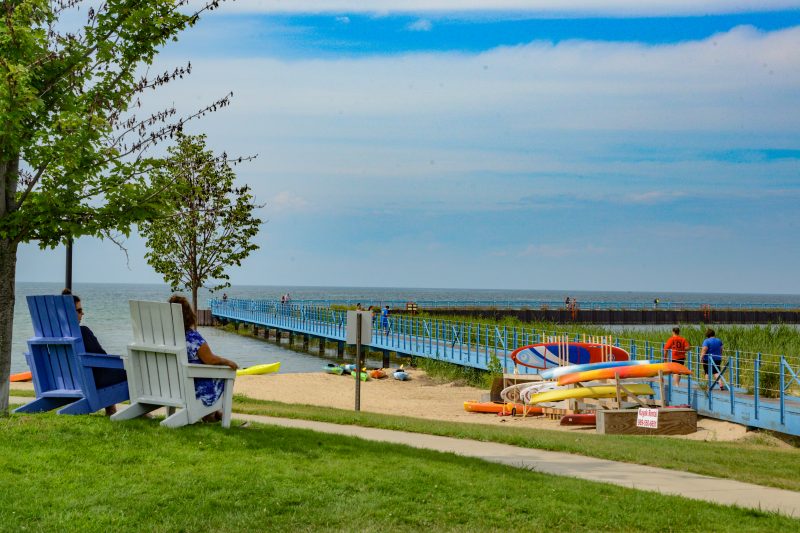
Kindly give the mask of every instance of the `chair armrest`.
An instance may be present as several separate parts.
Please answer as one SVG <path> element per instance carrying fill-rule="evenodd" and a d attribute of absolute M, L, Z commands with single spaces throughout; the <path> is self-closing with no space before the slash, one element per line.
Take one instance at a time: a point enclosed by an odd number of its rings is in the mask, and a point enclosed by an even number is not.
<path fill-rule="evenodd" d="M 192 378 L 202 378 L 225 379 L 235 379 L 236 373 L 234 370 L 226 366 L 198 364 L 187 364 L 187 377 Z"/>
<path fill-rule="evenodd" d="M 123 361 L 119 356 L 110 354 L 106 355 L 98 354 L 78 354 L 78 360 L 82 366 L 94 368 L 124 369 Z"/>

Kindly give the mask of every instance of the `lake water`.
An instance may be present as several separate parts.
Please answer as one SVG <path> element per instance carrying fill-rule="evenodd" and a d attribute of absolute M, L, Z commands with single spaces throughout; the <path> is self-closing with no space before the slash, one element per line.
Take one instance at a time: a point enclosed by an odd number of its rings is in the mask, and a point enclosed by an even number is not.
<path fill-rule="evenodd" d="M 550 290 L 532 291 L 504 290 L 375 288 L 341 287 L 236 286 L 225 291 L 231 298 L 254 299 L 276 299 L 289 291 L 294 300 L 311 299 L 356 300 L 373 303 L 390 300 L 410 301 L 423 300 L 467 301 L 482 300 L 506 301 L 545 300 L 562 301 L 567 293 L 580 301 L 648 303 L 656 296 L 663 302 L 705 302 L 711 304 L 770 304 L 800 306 L 800 295 L 771 295 L 700 293 L 674 293 L 559 291 Z M 123 354 L 132 338 L 130 326 L 128 299 L 166 301 L 171 293 L 166 285 L 115 284 L 74 284 L 74 292 L 80 296 L 85 312 L 83 323 L 91 328 L 108 353 Z M 326 361 L 316 356 L 282 348 L 274 344 L 227 333 L 211 328 L 199 328 L 215 353 L 233 359 L 242 366 L 281 361 L 281 372 L 308 372 L 320 369 Z M 12 373 L 27 370 L 24 354 L 27 339 L 32 336 L 32 326 L 25 299 L 26 295 L 59 294 L 63 286 L 56 283 L 17 283 L 11 368 Z M 200 298 L 200 307 L 204 309 L 211 294 L 205 291 Z"/>

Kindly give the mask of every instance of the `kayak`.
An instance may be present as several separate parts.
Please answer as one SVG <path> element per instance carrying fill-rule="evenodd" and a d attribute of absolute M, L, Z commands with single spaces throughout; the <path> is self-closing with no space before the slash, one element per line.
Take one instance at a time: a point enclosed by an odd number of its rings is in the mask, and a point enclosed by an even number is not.
<path fill-rule="evenodd" d="M 535 404 L 546 402 L 553 402 L 567 399 L 594 398 L 612 398 L 616 396 L 616 386 L 609 385 L 603 386 L 582 387 L 574 388 L 563 388 L 535 394 L 531 396 L 530 403 Z M 632 394 L 641 395 L 654 395 L 653 389 L 648 384 L 626 384 L 625 388 L 629 390 Z"/>
<path fill-rule="evenodd" d="M 564 385 L 602 379 L 613 379 L 617 374 L 620 379 L 635 378 L 645 378 L 657 376 L 660 371 L 665 375 L 672 374 L 682 374 L 687 375 L 691 373 L 690 369 L 679 363 L 670 362 L 668 363 L 656 363 L 645 365 L 611 368 L 607 368 L 567 374 L 559 377 L 558 380 L 559 385 Z"/>
<path fill-rule="evenodd" d="M 562 417 L 560 421 L 560 425 L 565 426 L 581 426 L 579 425 L 596 426 L 596 413 L 586 413 L 584 414 L 576 414 L 566 415 Z"/>
<path fill-rule="evenodd" d="M 345 369 L 341 366 L 330 363 L 325 367 L 324 368 L 325 372 L 330 373 L 328 374 L 342 375 L 345 371 Z"/>
<path fill-rule="evenodd" d="M 409 374 L 404 371 L 398 370 L 393 373 L 393 378 L 397 380 L 404 381 L 409 380 L 410 378 Z"/>
<path fill-rule="evenodd" d="M 494 413 L 498 414 L 502 413 L 514 415 L 521 415 L 524 413 L 528 415 L 541 415 L 543 411 L 542 408 L 534 406 L 527 406 L 527 412 L 524 404 L 512 403 L 480 402 L 475 401 L 464 401 L 464 407 L 465 411 L 479 413 Z"/>
<path fill-rule="evenodd" d="M 363 372 L 363 371 L 359 373 L 360 375 L 360 379 L 365 382 L 369 380 L 369 376 L 367 372 Z M 355 372 L 351 372 L 351 374 L 355 379 L 356 374 Z"/>
<path fill-rule="evenodd" d="M 258 375 L 277 372 L 279 371 L 281 363 L 279 361 L 274 363 L 257 365 L 242 369 L 236 371 L 237 376 L 246 375 Z"/>
<path fill-rule="evenodd" d="M 29 371 L 25 372 L 10 375 L 10 382 L 23 382 L 32 380 L 32 373 Z"/>
<path fill-rule="evenodd" d="M 371 378 L 376 379 L 382 379 L 387 377 L 387 374 L 381 369 L 374 369 L 369 372 L 370 379 Z"/>
<path fill-rule="evenodd" d="M 607 368 L 611 368 L 627 366 L 635 366 L 655 363 L 657 361 L 645 360 L 630 360 L 626 361 L 611 361 L 585 364 L 562 366 L 542 371 L 540 374 L 543 379 L 550 379 L 557 378 L 563 375 L 573 373 Z"/>

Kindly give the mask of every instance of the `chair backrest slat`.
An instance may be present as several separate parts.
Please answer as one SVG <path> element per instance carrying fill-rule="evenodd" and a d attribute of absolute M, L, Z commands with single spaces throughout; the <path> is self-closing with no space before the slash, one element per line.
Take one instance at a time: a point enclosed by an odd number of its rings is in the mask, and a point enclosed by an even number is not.
<path fill-rule="evenodd" d="M 68 295 L 29 296 L 26 298 L 31 317 L 35 338 L 40 342 L 28 344 L 33 363 L 38 368 L 36 373 L 38 377 L 37 390 L 43 392 L 60 389 L 69 390 L 83 389 L 76 355 L 85 351 L 73 297 Z M 48 343 L 49 339 L 55 342 Z"/>
<path fill-rule="evenodd" d="M 181 309 L 180 305 L 161 302 L 130 301 L 130 305 L 134 340 L 128 349 L 131 368 L 135 369 L 138 383 L 136 384 L 139 394 L 152 398 L 159 398 L 172 401 L 180 400 L 182 396 L 181 382 L 184 378 L 184 365 L 188 363 Z"/>

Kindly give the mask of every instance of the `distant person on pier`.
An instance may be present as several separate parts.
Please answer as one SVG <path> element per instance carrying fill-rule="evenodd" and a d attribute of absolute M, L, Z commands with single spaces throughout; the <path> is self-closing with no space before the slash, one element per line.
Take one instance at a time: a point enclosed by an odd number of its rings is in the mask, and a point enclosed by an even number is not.
<path fill-rule="evenodd" d="M 202 364 L 222 366 L 227 366 L 234 370 L 238 370 L 238 365 L 233 361 L 215 355 L 211 350 L 207 342 L 196 329 L 197 320 L 190 303 L 184 296 L 174 295 L 169 298 L 169 303 L 177 303 L 181 305 L 185 332 L 188 362 L 195 364 Z M 201 378 L 194 378 L 196 398 L 206 406 L 212 406 L 224 393 L 225 381 L 221 379 Z M 220 421 L 222 417 L 222 411 L 217 411 L 204 417 L 202 421 L 209 422 Z"/>
<path fill-rule="evenodd" d="M 568 310 L 572 309 L 571 308 L 571 299 L 568 295 L 565 300 L 565 308 Z"/>
<path fill-rule="evenodd" d="M 680 335 L 680 328 L 676 326 L 672 329 L 673 333 L 664 345 L 663 351 L 665 360 L 668 360 L 685 365 L 686 363 L 686 355 L 690 347 L 689 341 Z M 676 386 L 680 384 L 681 374 L 673 374 L 674 379 L 674 383 Z"/>
<path fill-rule="evenodd" d="M 655 298 L 653 304 L 654 302 L 654 309 L 657 309 L 660 302 L 659 298 Z"/>
<path fill-rule="evenodd" d="M 384 330 L 384 333 L 388 332 L 389 326 L 389 307 L 387 304 L 381 311 L 381 326 Z"/>
<path fill-rule="evenodd" d="M 227 293 L 223 293 L 222 298 L 223 302 L 227 302 L 228 298 L 228 297 Z"/>
<path fill-rule="evenodd" d="M 701 353 L 703 366 L 705 375 L 708 376 L 710 369 L 715 382 L 719 379 L 719 369 L 721 368 L 723 349 L 723 342 L 715 336 L 715 331 L 710 328 L 706 332 L 706 338 L 703 343 Z M 725 386 L 720 383 L 720 390 L 726 390 Z M 713 361 L 714 369 L 710 368 Z"/>
<path fill-rule="evenodd" d="M 127 377 L 125 370 L 117 369 L 95 369 L 94 374 L 95 384 L 98 389 L 104 387 L 125 381 Z M 90 328 L 84 325 L 80 325 L 81 335 L 86 353 L 103 355 L 107 354 Z M 80 297 L 72 293 L 70 289 L 66 288 L 62 291 L 62 295 L 67 295 L 72 296 L 79 322 L 80 323 L 84 316 L 83 306 Z M 110 416 L 116 413 L 116 406 L 112 405 L 105 408 L 105 415 Z"/>

